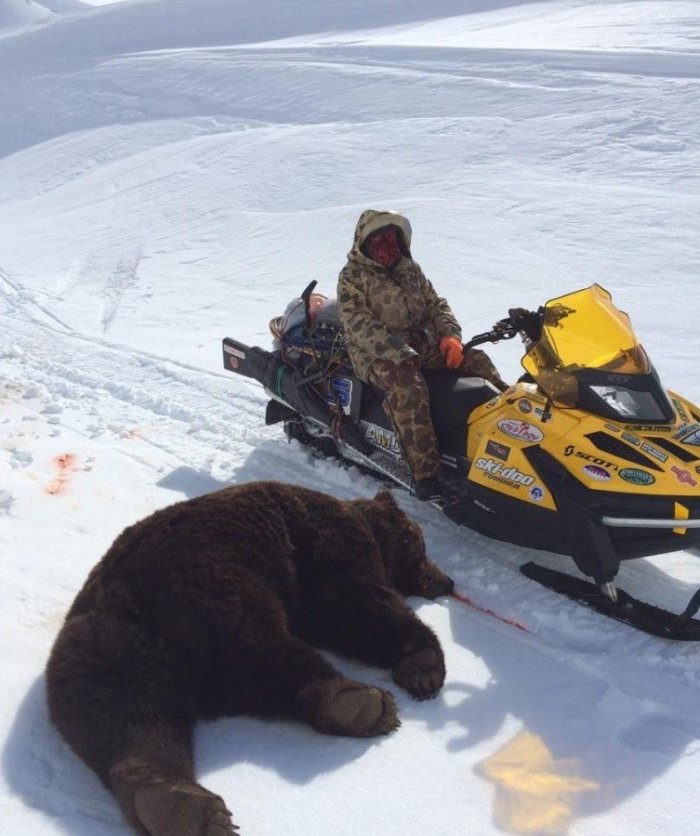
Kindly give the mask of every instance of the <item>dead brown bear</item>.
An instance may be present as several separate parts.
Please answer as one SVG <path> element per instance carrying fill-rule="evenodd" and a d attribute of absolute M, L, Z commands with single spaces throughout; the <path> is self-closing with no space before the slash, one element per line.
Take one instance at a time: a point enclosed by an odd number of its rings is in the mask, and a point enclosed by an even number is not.
<path fill-rule="evenodd" d="M 391 694 L 340 675 L 312 644 L 392 670 L 395 682 L 419 700 L 435 696 L 445 680 L 444 657 L 436 635 L 408 608 L 400 595 L 438 596 L 452 591 L 452 581 L 427 559 L 421 531 L 384 491 L 371 500 L 342 501 L 322 493 L 276 482 L 255 482 L 229 488 L 160 510 L 125 530 L 94 569 L 73 604 L 52 651 L 46 674 L 50 717 L 72 747 L 113 793 L 136 831 L 151 836 L 225 836 L 237 830 L 222 799 L 194 782 L 192 740 L 195 720 L 243 713 L 300 720 L 325 733 L 355 736 L 383 735 L 398 727 L 397 709 Z"/>

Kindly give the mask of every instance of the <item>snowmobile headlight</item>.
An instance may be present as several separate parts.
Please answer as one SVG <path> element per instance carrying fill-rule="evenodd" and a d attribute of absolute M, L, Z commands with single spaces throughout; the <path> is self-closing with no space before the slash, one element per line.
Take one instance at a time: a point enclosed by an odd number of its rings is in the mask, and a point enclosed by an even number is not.
<path fill-rule="evenodd" d="M 666 421 L 666 416 L 652 393 L 645 391 L 637 391 L 614 385 L 590 385 L 590 390 L 610 408 L 616 412 L 623 419 L 641 420 L 653 423 Z"/>

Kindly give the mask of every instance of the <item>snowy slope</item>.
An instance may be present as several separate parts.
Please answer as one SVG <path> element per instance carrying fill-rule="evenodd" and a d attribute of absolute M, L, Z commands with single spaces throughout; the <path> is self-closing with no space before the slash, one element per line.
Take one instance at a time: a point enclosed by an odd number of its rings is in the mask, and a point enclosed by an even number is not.
<path fill-rule="evenodd" d="M 59 15 L 73 12 L 84 11 L 94 4 L 88 0 L 83 1 L 79 0 L 0 0 L 0 35 L 4 29 L 11 29 L 43 22 L 47 22 Z"/>
<path fill-rule="evenodd" d="M 267 322 L 313 277 L 331 294 L 359 212 L 370 205 L 408 213 L 414 228 L 414 255 L 457 313 L 467 334 L 485 330 L 513 304 L 535 307 L 551 296 L 598 281 L 630 315 L 667 386 L 700 401 L 700 368 L 693 362 L 700 273 L 700 11 L 696 2 L 381 0 L 339 4 L 310 0 L 125 0 L 115 4 L 0 0 L 0 79 L 0 180 L 0 504 L 3 770 L 0 811 L 7 833 L 103 836 L 128 832 L 113 801 L 47 724 L 42 669 L 64 613 L 89 570 L 124 526 L 166 504 L 234 482 L 274 477 L 348 497 L 374 494 L 370 478 L 315 460 L 262 423 L 265 399 L 258 386 L 223 372 L 219 340 L 226 335 L 267 346 Z M 202 727 L 197 739 L 198 770 L 204 784 L 224 796 L 245 834 L 420 834 L 694 834 L 693 799 L 700 772 L 696 710 L 700 688 L 699 651 L 636 634 L 537 588 L 516 571 L 533 554 L 457 528 L 407 496 L 401 506 L 423 525 L 431 555 L 476 602 L 528 626 L 526 634 L 456 602 L 412 602 L 446 647 L 449 680 L 439 700 L 418 704 L 396 690 L 387 674 L 338 660 L 342 669 L 396 692 L 404 725 L 381 741 L 332 740 L 295 725 L 241 718 Z M 681 553 L 624 565 L 620 580 L 631 592 L 678 609 L 700 583 L 698 555 Z M 518 348 L 513 343 L 492 350 L 504 377 L 519 374 Z"/>

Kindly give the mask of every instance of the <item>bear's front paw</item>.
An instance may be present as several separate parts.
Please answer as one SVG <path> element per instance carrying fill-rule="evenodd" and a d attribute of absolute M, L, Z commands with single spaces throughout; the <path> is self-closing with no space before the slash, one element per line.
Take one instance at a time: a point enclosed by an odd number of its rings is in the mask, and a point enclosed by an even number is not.
<path fill-rule="evenodd" d="M 444 656 L 440 648 L 426 648 L 411 651 L 398 662 L 393 670 L 394 681 L 414 698 L 420 700 L 434 698 L 444 684 L 445 672 Z"/>
<path fill-rule="evenodd" d="M 338 678 L 315 684 L 303 695 L 311 704 L 309 720 L 314 727 L 325 733 L 361 737 L 374 736 L 388 733 L 396 729 L 400 724 L 394 699 L 392 695 L 380 689 L 347 679 Z"/>

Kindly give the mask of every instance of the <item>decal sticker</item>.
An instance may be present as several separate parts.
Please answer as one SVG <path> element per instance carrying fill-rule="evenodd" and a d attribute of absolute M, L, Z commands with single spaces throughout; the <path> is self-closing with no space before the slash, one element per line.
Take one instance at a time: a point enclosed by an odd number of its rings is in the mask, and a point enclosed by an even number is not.
<path fill-rule="evenodd" d="M 506 435 L 514 439 L 531 443 L 541 442 L 545 435 L 536 427 L 526 422 L 515 419 L 500 420 L 497 425 L 500 431 Z"/>
<path fill-rule="evenodd" d="M 696 487 L 698 483 L 694 478 L 691 473 L 687 470 L 676 466 L 671 467 L 671 471 L 675 474 L 678 481 L 683 484 L 687 484 L 693 487 Z"/>
<path fill-rule="evenodd" d="M 671 398 L 672 402 L 679 416 L 684 424 L 689 424 L 690 420 L 686 411 L 682 403 L 676 398 Z"/>
<path fill-rule="evenodd" d="M 641 450 L 646 453 L 653 457 L 662 462 L 666 462 L 668 459 L 668 455 L 662 452 L 656 448 L 646 442 L 641 444 Z"/>
<path fill-rule="evenodd" d="M 587 465 L 583 467 L 584 474 L 585 473 L 592 478 L 601 481 L 606 481 L 610 479 L 612 474 L 603 467 L 596 465 Z"/>
<path fill-rule="evenodd" d="M 353 380 L 349 378 L 345 378 L 333 377 L 330 382 L 332 391 L 328 393 L 326 398 L 328 403 L 332 405 L 337 403 L 342 407 L 344 414 L 350 414 L 351 406 L 353 384 Z"/>
<path fill-rule="evenodd" d="M 539 486 L 535 485 L 530 488 L 529 495 L 531 499 L 535 502 L 540 502 L 544 498 L 545 494 L 544 489 Z"/>
<path fill-rule="evenodd" d="M 645 425 L 635 425 L 635 429 L 639 432 L 664 433 L 668 433 L 672 431 L 672 427 L 667 426 Z"/>
<path fill-rule="evenodd" d="M 496 405 L 499 401 L 500 400 L 500 396 L 492 399 L 485 404 L 485 408 L 491 408 Z"/>
<path fill-rule="evenodd" d="M 244 352 L 234 347 L 228 345 L 224 345 L 224 352 L 231 355 L 235 356 L 241 359 L 245 359 L 246 356 Z"/>
<path fill-rule="evenodd" d="M 401 456 L 401 451 L 396 437 L 394 433 L 388 430 L 370 423 L 365 435 L 366 439 L 373 445 L 379 449 L 397 458 Z"/>
<path fill-rule="evenodd" d="M 609 468 L 613 470 L 618 470 L 618 465 L 597 456 L 578 450 L 572 445 L 569 445 L 565 448 L 564 455 L 568 457 L 573 456 L 586 460 L 597 466 L 605 469 Z M 608 474 L 609 479 L 610 474 Z"/>
<path fill-rule="evenodd" d="M 635 468 L 624 468 L 619 471 L 619 476 L 626 481 L 632 484 L 639 485 L 651 485 L 655 483 L 655 477 L 651 474 L 645 471 Z"/>
<path fill-rule="evenodd" d="M 700 465 L 696 465 L 696 473 L 700 474 Z"/>
<path fill-rule="evenodd" d="M 621 428 L 615 425 L 609 423 L 605 423 L 603 427 L 615 433 L 619 433 L 621 432 Z"/>
<path fill-rule="evenodd" d="M 237 369 L 239 366 L 239 359 L 235 356 L 229 356 L 228 361 L 229 359 L 229 364 L 232 369 Z"/>
<path fill-rule="evenodd" d="M 679 440 L 683 443 L 696 446 L 700 446 L 700 424 L 696 423 L 682 428 L 679 432 L 674 435 L 674 438 Z"/>
<path fill-rule="evenodd" d="M 520 399 L 517 404 L 520 411 L 526 414 L 530 413 L 533 407 L 530 401 L 526 399 Z"/>
<path fill-rule="evenodd" d="M 510 452 L 510 448 L 506 445 L 490 439 L 487 442 L 485 450 L 486 454 L 500 459 L 507 462 Z"/>
<path fill-rule="evenodd" d="M 642 442 L 639 438 L 627 432 L 622 432 L 622 439 L 627 442 L 635 446 L 640 446 Z"/>
<path fill-rule="evenodd" d="M 475 462 L 475 466 L 484 473 L 487 477 L 517 488 L 521 485 L 528 486 L 534 482 L 534 477 L 530 475 L 524 474 L 514 467 L 506 467 L 502 464 L 492 459 L 478 458 Z"/>

